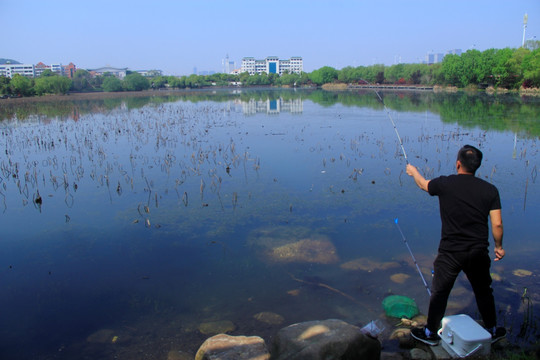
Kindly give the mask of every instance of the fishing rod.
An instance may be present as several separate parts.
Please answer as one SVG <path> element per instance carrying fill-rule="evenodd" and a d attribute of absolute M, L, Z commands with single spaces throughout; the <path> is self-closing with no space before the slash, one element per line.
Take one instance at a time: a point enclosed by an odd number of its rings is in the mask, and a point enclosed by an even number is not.
<path fill-rule="evenodd" d="M 411 249 L 400 227 L 398 221 L 397 217 L 394 222 L 400 233 L 405 244 L 406 245 L 414 263 L 420 276 L 428 294 L 431 298 L 431 291 L 423 275 Z M 373 89 L 377 96 L 381 102 L 393 126 L 394 130 L 399 142 L 406 164 L 409 164 L 405 149 L 404 150 L 403 142 L 399 133 L 396 125 L 388 109 L 385 104 L 383 99 L 377 90 Z M 374 86 L 366 81 L 362 79 L 364 81 L 368 84 Z"/>
<path fill-rule="evenodd" d="M 378 91 L 375 89 L 373 89 L 383 106 L 383 107 L 387 114 L 393 126 L 394 130 L 399 142 L 406 164 L 410 164 L 409 163 L 406 152 L 403 145 L 403 142 L 400 136 L 396 125 L 391 115 L 389 110 L 386 106 L 383 99 L 380 95 Z M 363 81 L 372 86 L 374 86 L 372 84 L 365 80 L 361 79 Z"/>
<path fill-rule="evenodd" d="M 398 222 L 398 218 L 397 217 L 394 221 L 401 235 L 403 240 L 406 245 L 411 256 L 420 276 L 427 291 L 429 296 L 431 297 L 431 291 L 423 275 L 417 262 L 409 245 L 400 227 Z"/>

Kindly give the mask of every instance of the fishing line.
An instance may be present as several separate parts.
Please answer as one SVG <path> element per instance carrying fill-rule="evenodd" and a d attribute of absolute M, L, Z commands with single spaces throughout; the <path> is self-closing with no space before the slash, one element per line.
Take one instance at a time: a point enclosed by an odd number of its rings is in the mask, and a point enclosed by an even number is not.
<path fill-rule="evenodd" d="M 403 142 L 400 136 L 396 125 L 391 115 L 389 110 L 386 106 L 383 99 L 377 90 L 373 89 L 383 106 L 383 107 L 387 114 L 393 126 L 394 130 L 399 142 L 406 164 L 409 164 L 406 152 L 403 145 Z M 367 81 L 362 79 L 361 80 L 372 86 L 374 86 Z"/>
<path fill-rule="evenodd" d="M 401 235 L 403 240 L 406 245 L 411 256 L 420 276 L 427 291 L 429 296 L 431 297 L 431 292 L 417 262 L 409 245 L 400 227 L 398 222 L 398 218 L 397 217 L 394 221 Z"/>
<path fill-rule="evenodd" d="M 408 160 L 403 144 L 402 140 L 400 136 L 396 125 L 390 113 L 378 91 L 374 90 L 383 105 L 383 107 L 387 114 L 392 124 L 400 145 L 405 160 L 407 164 L 409 164 Z"/>

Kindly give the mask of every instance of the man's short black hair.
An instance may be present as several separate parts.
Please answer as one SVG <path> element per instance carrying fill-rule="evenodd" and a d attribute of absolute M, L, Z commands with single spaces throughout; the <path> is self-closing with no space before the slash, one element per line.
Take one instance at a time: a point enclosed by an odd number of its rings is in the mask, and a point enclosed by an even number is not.
<path fill-rule="evenodd" d="M 470 145 L 465 145 L 459 150 L 457 160 L 459 160 L 466 171 L 475 174 L 476 170 L 480 167 L 483 157 L 483 155 L 481 151 L 475 147 Z"/>

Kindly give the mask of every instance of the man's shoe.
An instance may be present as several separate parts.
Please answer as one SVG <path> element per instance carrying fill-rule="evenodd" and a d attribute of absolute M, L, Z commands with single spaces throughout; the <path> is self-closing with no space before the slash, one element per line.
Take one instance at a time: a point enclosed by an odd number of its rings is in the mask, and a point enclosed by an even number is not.
<path fill-rule="evenodd" d="M 426 328 L 424 327 L 422 328 L 413 328 L 411 331 L 411 336 L 415 339 L 425 344 L 432 346 L 436 346 L 439 342 L 440 338 L 436 333 L 432 333 L 428 336 L 427 334 L 426 336 Z"/>
<path fill-rule="evenodd" d="M 506 329 L 503 327 L 497 327 L 494 333 L 491 331 L 487 331 L 491 334 L 492 338 L 491 343 L 493 344 L 506 337 Z"/>

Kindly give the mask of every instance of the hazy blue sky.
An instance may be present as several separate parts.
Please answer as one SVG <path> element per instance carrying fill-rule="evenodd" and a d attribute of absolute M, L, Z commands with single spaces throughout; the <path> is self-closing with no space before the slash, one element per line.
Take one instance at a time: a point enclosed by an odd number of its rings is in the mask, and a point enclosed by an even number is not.
<path fill-rule="evenodd" d="M 473 47 L 482 51 L 489 48 L 520 47 L 522 38 L 524 13 L 528 13 L 527 39 L 540 38 L 540 0 L 374 0 L 368 1 L 354 0 L 252 0 L 248 1 L 194 0 L 190 1 L 56 0 L 47 1 L 15 0 L 0 0 L 0 23 L 2 27 L 2 38 L 0 42 L 0 58 L 9 58 L 25 63 L 74 63 L 80 68 L 95 68 L 107 65 L 135 70 L 160 69 L 166 74 L 179 75 L 192 74 L 194 66 L 200 71 L 209 70 L 222 71 L 222 60 L 227 54 L 239 67 L 242 57 L 264 58 L 273 55 L 286 59 L 292 56 L 303 56 L 304 70 L 309 72 L 326 65 L 339 69 L 348 66 L 371 65 L 375 63 L 393 64 L 401 58 L 401 62 L 420 62 L 428 52 L 442 53 L 458 48 L 465 51 Z"/>

